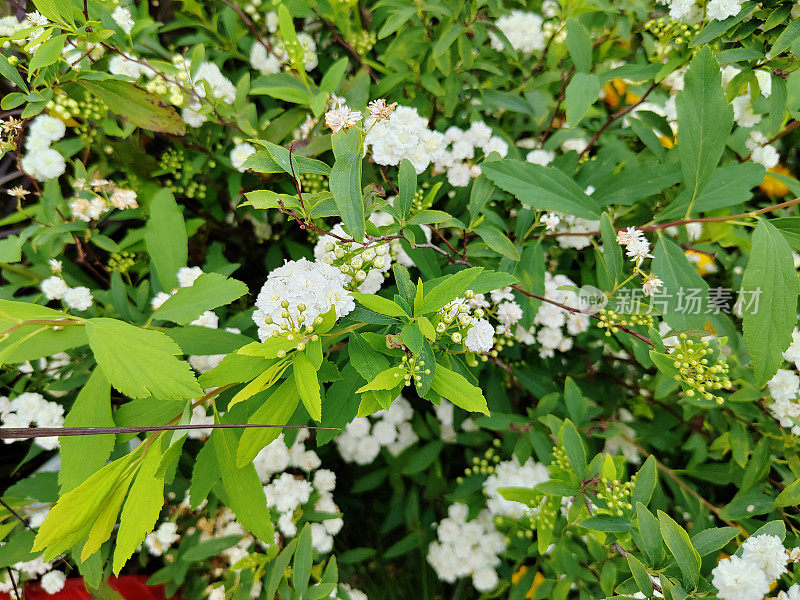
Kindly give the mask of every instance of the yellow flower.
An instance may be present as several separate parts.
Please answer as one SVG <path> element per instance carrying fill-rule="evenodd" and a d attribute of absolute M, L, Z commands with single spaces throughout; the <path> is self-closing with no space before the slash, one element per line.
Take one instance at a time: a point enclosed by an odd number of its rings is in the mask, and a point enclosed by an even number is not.
<path fill-rule="evenodd" d="M 525 597 L 528 599 L 533 599 L 536 591 L 546 579 L 541 572 L 537 572 L 530 588 Z M 512 575 L 512 584 L 516 584 L 525 574 L 528 570 L 528 567 L 523 565 L 517 572 Z"/>
<path fill-rule="evenodd" d="M 772 197 L 776 197 L 785 196 L 790 190 L 785 184 L 776 178 L 766 175 L 765 176 L 764 180 L 759 187 L 763 192 Z M 783 165 L 779 164 L 768 170 L 768 173 L 776 173 L 787 176 L 791 176 L 791 171 Z"/>
<path fill-rule="evenodd" d="M 707 254 L 689 249 L 685 251 L 685 255 L 690 262 L 695 264 L 696 271 L 702 276 L 712 273 L 714 273 L 718 270 L 713 257 Z"/>

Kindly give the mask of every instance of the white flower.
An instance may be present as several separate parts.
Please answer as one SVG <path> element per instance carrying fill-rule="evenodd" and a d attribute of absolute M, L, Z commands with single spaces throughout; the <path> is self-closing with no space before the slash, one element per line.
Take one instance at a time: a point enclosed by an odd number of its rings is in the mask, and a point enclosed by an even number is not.
<path fill-rule="evenodd" d="M 720 20 L 724 20 L 729 17 L 736 16 L 740 11 L 742 0 L 710 0 L 706 7 L 706 14 L 709 19 Z"/>
<path fill-rule="evenodd" d="M 147 548 L 149 553 L 154 556 L 160 556 L 181 538 L 177 533 L 177 524 L 172 522 L 164 522 L 157 529 L 146 536 L 144 543 Z"/>
<path fill-rule="evenodd" d="M 220 585 L 214 588 L 208 596 L 208 600 L 225 600 L 225 585 Z"/>
<path fill-rule="evenodd" d="M 82 286 L 68 289 L 64 294 L 63 299 L 69 308 L 76 310 L 83 311 L 88 309 L 92 305 L 93 297 L 89 288 Z"/>
<path fill-rule="evenodd" d="M 234 168 L 241 172 L 247 171 L 243 166 L 247 158 L 257 151 L 255 147 L 248 143 L 239 143 L 231 150 L 230 157 L 231 162 Z"/>
<path fill-rule="evenodd" d="M 362 120 L 362 115 L 360 111 L 354 111 L 346 105 L 335 108 L 325 113 L 325 124 L 335 133 L 343 129 L 347 130 L 351 127 L 356 125 Z"/>
<path fill-rule="evenodd" d="M 767 384 L 771 395 L 777 401 L 788 400 L 795 399 L 800 389 L 800 378 L 797 373 L 784 369 L 779 369 Z"/>
<path fill-rule="evenodd" d="M 64 157 L 57 151 L 51 148 L 43 148 L 26 153 L 21 160 L 21 165 L 23 170 L 39 181 L 46 181 L 64 174 L 66 165 Z"/>
<path fill-rule="evenodd" d="M 321 493 L 329 493 L 334 490 L 336 482 L 336 476 L 334 472 L 327 469 L 319 469 L 314 473 L 313 482 L 314 487 Z"/>
<path fill-rule="evenodd" d="M 66 129 L 65 124 L 59 119 L 43 114 L 41 114 L 34 119 L 28 128 L 28 136 L 26 144 L 27 149 L 35 149 L 30 146 L 39 147 L 47 147 L 51 143 L 64 137 Z M 43 146 L 36 142 L 31 141 L 36 139 L 42 140 Z"/>
<path fill-rule="evenodd" d="M 721 560 L 712 572 L 713 577 L 712 584 L 717 588 L 719 597 L 723 600 L 762 600 L 764 596 L 769 590 L 770 584 L 764 572 L 756 565 L 737 556 L 732 557 Z"/>
<path fill-rule="evenodd" d="M 132 190 L 120 189 L 116 189 L 109 199 L 110 203 L 116 208 L 121 210 L 138 208 L 138 204 L 136 200 L 137 196 L 136 192 Z"/>
<path fill-rule="evenodd" d="M 89 222 L 100 218 L 105 211 L 109 210 L 103 197 L 96 196 L 91 198 L 75 197 L 70 203 L 70 209 L 73 216 L 74 217 L 85 222 Z"/>
<path fill-rule="evenodd" d="M 60 276 L 51 276 L 41 282 L 40 289 L 48 300 L 58 299 L 62 299 L 69 288 L 65 281 Z"/>
<path fill-rule="evenodd" d="M 328 532 L 324 524 L 320 523 L 311 523 L 311 527 L 312 545 L 315 550 L 320 553 L 327 553 L 331 551 L 333 547 L 333 537 Z"/>
<path fill-rule="evenodd" d="M 513 10 L 510 14 L 497 19 L 494 24 L 503 34 L 515 50 L 525 53 L 543 50 L 546 43 L 545 35 L 542 29 L 543 20 L 541 16 L 535 13 L 518 10 Z M 498 51 L 502 51 L 504 46 L 496 34 L 490 31 L 489 36 L 492 48 Z"/>
<path fill-rule="evenodd" d="M 251 66 L 263 75 L 279 73 L 281 69 L 281 60 L 274 54 L 269 52 L 260 41 L 255 41 L 251 47 L 249 58 Z"/>
<path fill-rule="evenodd" d="M 196 266 L 194 267 L 181 267 L 176 274 L 177 279 L 180 287 L 191 287 L 197 278 L 203 274 L 202 268 Z"/>
<path fill-rule="evenodd" d="M 63 589 L 65 584 L 66 578 L 65 574 L 61 571 L 57 570 L 53 570 L 43 575 L 40 582 L 43 590 L 51 595 L 55 594 Z"/>
<path fill-rule="evenodd" d="M 134 57 L 129 53 L 125 56 L 116 54 L 110 58 L 108 66 L 109 72 L 115 75 L 121 75 L 135 79 L 139 78 L 143 71 L 142 65 L 134 60 L 130 60 Z"/>
<path fill-rule="evenodd" d="M 111 15 L 113 19 L 123 32 L 129 35 L 135 25 L 135 22 L 129 10 L 121 6 L 117 6 Z"/>
<path fill-rule="evenodd" d="M 370 116 L 377 120 L 389 118 L 396 107 L 398 103 L 387 104 L 384 99 L 379 99 L 370 102 L 367 107 Z"/>
<path fill-rule="evenodd" d="M 769 581 L 773 582 L 781 575 L 787 571 L 786 564 L 788 560 L 788 556 L 782 542 L 778 536 L 762 534 L 748 538 L 742 545 L 742 558 L 758 566 L 764 573 Z"/>
<path fill-rule="evenodd" d="M 497 585 L 499 581 L 499 578 L 496 571 L 492 568 L 485 568 L 475 571 L 472 575 L 473 586 L 479 591 L 486 592 L 493 590 Z"/>
<path fill-rule="evenodd" d="M 458 187 L 466 187 L 471 182 L 471 175 L 469 163 L 459 163 L 449 168 L 447 172 L 447 179 L 451 186 Z"/>
<path fill-rule="evenodd" d="M 497 320 L 504 325 L 509 326 L 517 323 L 523 317 L 523 312 L 519 304 L 513 301 L 509 302 L 508 301 L 498 305 L 496 316 Z"/>
<path fill-rule="evenodd" d="M 533 149 L 526 156 L 526 161 L 535 164 L 546 166 L 550 164 L 555 159 L 555 153 L 551 151 L 542 149 Z"/>
<path fill-rule="evenodd" d="M 464 339 L 464 343 L 467 348 L 476 352 L 489 352 L 494 345 L 494 328 L 488 320 L 484 319 L 475 319 L 473 322 Z"/>
<path fill-rule="evenodd" d="M 657 293 L 661 289 L 663 285 L 663 281 L 654 274 L 650 273 L 643 281 L 642 286 L 644 296 L 651 296 Z"/>
<path fill-rule="evenodd" d="M 530 488 L 549 480 L 549 472 L 546 466 L 529 459 L 522 465 L 514 456 L 511 460 L 501 462 L 496 465 L 495 472 L 488 477 L 483 484 L 484 491 L 487 497 L 487 509 L 494 515 L 507 516 L 513 518 L 519 518 L 530 512 L 530 508 L 523 503 L 507 500 L 500 494 L 499 489 L 507 487 L 521 487 Z"/>

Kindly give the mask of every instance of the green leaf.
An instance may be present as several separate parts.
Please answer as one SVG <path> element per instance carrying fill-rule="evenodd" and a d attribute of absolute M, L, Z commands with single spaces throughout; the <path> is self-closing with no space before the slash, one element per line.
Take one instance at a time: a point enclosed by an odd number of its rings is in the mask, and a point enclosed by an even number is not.
<path fill-rule="evenodd" d="M 512 242 L 498 229 L 485 223 L 480 224 L 474 230 L 487 245 L 488 247 L 511 260 L 516 261 L 520 259 L 519 253 Z"/>
<path fill-rule="evenodd" d="M 271 565 L 269 576 L 266 581 L 266 591 L 265 598 L 275 598 L 277 589 L 284 576 L 286 570 L 294 552 L 298 542 L 298 538 L 294 538 L 287 544 Z"/>
<path fill-rule="evenodd" d="M 685 77 L 684 89 L 677 94 L 676 103 L 678 130 L 682 133 L 677 146 L 685 183 L 692 199 L 696 198 L 708 182 L 723 153 L 733 122 L 733 112 L 725 97 L 721 84 L 721 78 L 719 66 L 709 47 L 705 46 L 694 56 Z"/>
<path fill-rule="evenodd" d="M 379 314 L 394 317 L 408 317 L 407 313 L 396 303 L 393 301 L 374 294 L 364 294 L 357 292 L 352 292 L 353 297 L 361 304 L 367 308 Z"/>
<path fill-rule="evenodd" d="M 482 172 L 499 187 L 512 194 L 521 201 L 523 205 L 539 210 L 564 212 L 584 219 L 595 220 L 600 219 L 601 211 L 595 200 L 588 196 L 576 182 L 557 169 L 515 160 L 502 160 L 482 164 Z"/>
<path fill-rule="evenodd" d="M 28 89 L 23 79 L 15 67 L 11 65 L 4 54 L 0 53 L 0 75 L 14 83 L 14 84 L 27 93 Z"/>
<path fill-rule="evenodd" d="M 576 18 L 572 17 L 567 19 L 566 25 L 567 39 L 567 45 L 570 56 L 578 71 L 583 72 L 587 72 L 591 69 L 592 61 L 592 43 L 588 33 L 581 23 Z"/>
<path fill-rule="evenodd" d="M 778 495 L 775 500 L 776 507 L 794 506 L 800 504 L 800 479 L 798 479 L 783 489 Z"/>
<path fill-rule="evenodd" d="M 574 425 L 568 418 L 564 423 L 561 436 L 563 446 L 572 466 L 579 478 L 583 479 L 587 473 L 586 454 L 586 450 L 582 439 Z"/>
<path fill-rule="evenodd" d="M 168 298 L 153 314 L 153 319 L 167 320 L 183 325 L 187 324 L 195 320 L 204 312 L 230 303 L 244 295 L 248 292 L 248 288 L 243 282 L 223 276 L 217 273 L 206 273 L 199 276 L 194 282 L 192 286 L 180 288 L 177 292 Z"/>
<path fill-rule="evenodd" d="M 663 547 L 659 521 L 642 503 L 636 503 L 637 523 L 641 540 L 641 543 L 637 542 L 645 553 L 652 564 L 660 562 L 663 556 Z"/>
<path fill-rule="evenodd" d="M 399 366 L 395 366 L 387 369 L 379 373 L 368 383 L 356 390 L 357 394 L 369 391 L 390 390 L 401 384 L 404 380 L 403 378 L 406 372 L 405 368 Z"/>
<path fill-rule="evenodd" d="M 106 318 L 95 318 L 87 321 L 86 328 L 90 346 L 101 369 L 106 377 L 117 390 L 133 398 L 145 398 L 151 396 L 172 400 L 190 399 L 202 396 L 202 390 L 195 379 L 190 366 L 175 356 L 182 352 L 177 344 L 165 334 L 158 331 L 143 329 L 118 320 Z"/>
<path fill-rule="evenodd" d="M 797 297 L 800 290 L 791 250 L 786 240 L 780 232 L 766 220 L 760 219 L 752 237 L 752 246 L 749 259 L 744 272 L 740 292 L 743 320 L 743 335 L 757 383 L 762 385 L 772 378 L 783 363 L 782 352 L 790 345 L 793 328 L 796 323 Z"/>
<path fill-rule="evenodd" d="M 274 533 L 263 487 L 252 463 L 237 467 L 236 452 L 237 440 L 235 431 L 228 429 L 215 429 L 210 439 L 214 446 L 228 504 L 235 514 L 239 522 L 259 540 L 271 544 Z"/>
<path fill-rule="evenodd" d="M 699 554 L 692 544 L 686 531 L 664 512 L 659 510 L 657 514 L 660 525 L 661 534 L 670 552 L 675 559 L 685 579 L 693 588 L 697 586 L 699 580 L 701 561 Z"/>
<path fill-rule="evenodd" d="M 691 540 L 693 546 L 701 557 L 721 549 L 730 541 L 736 537 L 740 533 L 739 529 L 732 527 L 723 527 L 721 528 L 713 528 L 704 530 L 693 536 Z"/>
<path fill-rule="evenodd" d="M 612 280 L 618 282 L 623 271 L 623 257 L 622 250 L 616 238 L 616 233 L 610 217 L 606 211 L 601 216 L 600 225 L 600 229 L 603 246 L 603 254 Z"/>
<path fill-rule="evenodd" d="M 298 537 L 298 542 L 294 557 L 292 573 L 292 581 L 294 588 L 298 595 L 302 596 L 307 590 L 313 564 L 313 552 L 311 526 L 308 522 L 301 531 Z"/>
<path fill-rule="evenodd" d="M 594 102 L 598 99 L 600 92 L 600 83 L 597 75 L 580 72 L 576 72 L 566 89 L 566 96 L 565 100 L 567 121 L 571 127 L 576 127 L 585 116 Z"/>
<path fill-rule="evenodd" d="M 36 51 L 28 66 L 29 70 L 34 70 L 46 67 L 51 65 L 58 61 L 61 56 L 67 36 L 65 35 L 59 35 L 51 37 L 40 46 Z"/>
<path fill-rule="evenodd" d="M 164 478 L 156 475 L 162 455 L 151 445 L 136 476 L 122 510 L 119 529 L 116 538 L 113 562 L 113 571 L 116 576 L 136 549 L 144 540 L 147 534 L 153 530 L 164 503 Z"/>
<path fill-rule="evenodd" d="M 403 159 L 400 164 L 399 169 L 399 191 L 393 205 L 396 209 L 401 217 L 405 217 L 410 212 L 417 187 L 417 173 L 412 163 L 407 159 Z"/>
<path fill-rule="evenodd" d="M 89 81 L 85 79 L 78 79 L 77 83 L 91 93 L 99 98 L 108 106 L 109 110 L 135 126 L 152 131 L 181 136 L 185 134 L 186 128 L 185 124 L 173 107 L 164 103 L 156 96 L 126 81 L 111 79 L 99 81 Z"/>
<path fill-rule="evenodd" d="M 653 593 L 653 587 L 646 567 L 632 554 L 628 553 L 626 557 L 634 580 L 641 593 L 648 597 L 652 597 Z"/>
<path fill-rule="evenodd" d="M 473 385 L 462 375 L 445 367 L 440 364 L 436 364 L 433 381 L 431 385 L 431 389 L 457 406 L 469 412 L 478 412 L 489 415 L 487 403 L 481 389 Z"/>
<path fill-rule="evenodd" d="M 162 189 L 153 198 L 149 207 L 149 215 L 145 231 L 145 238 L 147 249 L 160 284 L 165 291 L 178 286 L 176 275 L 180 268 L 186 266 L 188 254 L 186 230 L 182 214 L 171 192 L 166 189 Z"/>
<path fill-rule="evenodd" d="M 482 271 L 482 267 L 474 267 L 462 270 L 450 276 L 445 278 L 425 293 L 418 305 L 415 301 L 415 314 L 426 314 L 438 311 L 450 302 L 465 292 Z"/>
<path fill-rule="evenodd" d="M 611 515 L 603 514 L 590 517 L 580 522 L 579 525 L 582 527 L 598 531 L 613 532 L 625 532 L 632 531 L 633 527 L 628 518 Z"/>
<path fill-rule="evenodd" d="M 322 418 L 321 409 L 321 402 L 320 387 L 316 370 L 311 362 L 303 352 L 298 352 L 294 354 L 293 363 L 295 383 L 301 399 L 309 414 L 313 419 L 319 422 Z"/>
<path fill-rule="evenodd" d="M 270 395 L 265 394 L 265 401 L 251 416 L 246 422 L 250 423 L 282 425 L 287 424 L 294 413 L 299 401 L 299 396 L 294 378 L 288 378 Z M 260 450 L 278 437 L 283 429 L 277 428 L 251 428 L 244 431 L 240 439 L 237 454 L 237 465 L 241 467 L 251 463 Z"/>
<path fill-rule="evenodd" d="M 800 19 L 795 19 L 786 26 L 776 40 L 767 54 L 767 58 L 771 59 L 787 50 L 800 35 Z"/>
<path fill-rule="evenodd" d="M 329 186 L 343 223 L 345 230 L 357 241 L 363 240 L 365 236 L 365 215 L 361 182 L 362 160 L 362 133 L 356 127 L 334 133 L 331 138 L 335 161 L 330 173 Z"/>
<path fill-rule="evenodd" d="M 669 238 L 662 236 L 657 241 L 651 266 L 652 272 L 662 280 L 664 296 L 659 296 L 657 306 L 661 310 L 668 325 L 676 330 L 693 329 L 702 329 L 707 318 L 708 294 L 708 284 L 697 272 L 685 255 L 681 247 Z"/>
<path fill-rule="evenodd" d="M 655 456 L 650 455 L 640 468 L 636 475 L 636 480 L 632 496 L 632 501 L 635 505 L 637 502 L 642 503 L 645 507 L 649 503 L 655 490 L 657 478 L 657 468 Z"/>
<path fill-rule="evenodd" d="M 76 487 L 104 465 L 115 445 L 115 434 L 74 436 L 63 436 L 59 438 L 60 446 L 61 468 L 58 475 L 62 493 L 65 493 Z M 79 393 L 70 411 L 64 421 L 64 427 L 90 426 L 115 426 L 111 411 L 110 384 L 100 369 L 94 369 L 88 381 Z"/>

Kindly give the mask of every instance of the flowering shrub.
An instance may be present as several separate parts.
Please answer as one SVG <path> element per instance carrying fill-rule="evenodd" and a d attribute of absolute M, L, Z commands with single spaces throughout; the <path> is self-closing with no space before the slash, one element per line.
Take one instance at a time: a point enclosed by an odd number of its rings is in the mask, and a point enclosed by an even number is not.
<path fill-rule="evenodd" d="M 29 589 L 55 595 L 77 576 L 96 597 L 116 597 L 109 577 L 135 574 L 186 600 L 424 598 L 639 598 L 800 599 L 800 325 L 798 321 L 800 222 L 796 146 L 800 107 L 800 6 L 786 0 L 669 0 L 665 2 L 393 2 L 10 0 L 0 10 L 2 232 L 0 236 L 0 437 L 4 441 L 0 506 L 0 595 L 21 599 Z"/>

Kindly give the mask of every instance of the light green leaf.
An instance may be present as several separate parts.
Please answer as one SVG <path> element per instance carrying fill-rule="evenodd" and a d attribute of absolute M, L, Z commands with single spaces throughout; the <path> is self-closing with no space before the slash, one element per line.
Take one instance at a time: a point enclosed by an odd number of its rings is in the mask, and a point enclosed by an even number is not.
<path fill-rule="evenodd" d="M 357 292 L 352 292 L 353 297 L 361 304 L 367 308 L 377 313 L 388 316 L 409 318 L 405 311 L 397 304 L 393 301 L 383 297 L 373 294 L 364 294 Z"/>
<path fill-rule="evenodd" d="M 248 423 L 283 425 L 288 423 L 294 412 L 299 401 L 299 396 L 294 378 L 287 378 L 272 394 L 265 398 L 264 403 L 248 418 Z M 245 430 L 240 438 L 237 453 L 237 465 L 242 467 L 252 462 L 261 449 L 276 439 L 283 430 L 279 428 L 251 428 Z"/>
<path fill-rule="evenodd" d="M 90 346 L 101 369 L 106 377 L 117 390 L 133 398 L 145 398 L 151 396 L 172 400 L 196 398 L 202 395 L 202 390 L 195 379 L 189 364 L 175 357 L 182 352 L 173 340 L 159 331 L 143 329 L 118 320 L 106 318 L 89 319 L 86 326 Z"/>
<path fill-rule="evenodd" d="M 474 267 L 462 270 L 444 279 L 426 292 L 418 304 L 415 302 L 415 314 L 426 314 L 438 311 L 450 302 L 465 292 L 482 271 L 482 267 Z M 420 286 L 417 292 L 423 288 Z"/>
<path fill-rule="evenodd" d="M 365 236 L 365 215 L 361 183 L 362 159 L 362 133 L 356 127 L 334 133 L 331 138 L 335 161 L 330 173 L 329 186 L 343 223 L 344 228 L 357 241 L 363 240 Z"/>
<path fill-rule="evenodd" d="M 440 364 L 436 364 L 433 381 L 431 385 L 431 389 L 457 406 L 469 412 L 478 412 L 489 415 L 487 403 L 480 388 L 473 385 L 460 374 L 450 370 Z"/>
<path fill-rule="evenodd" d="M 294 354 L 293 365 L 295 383 L 301 399 L 311 418 L 319 422 L 322 420 L 320 387 L 316 370 L 304 352 L 298 352 Z"/>

